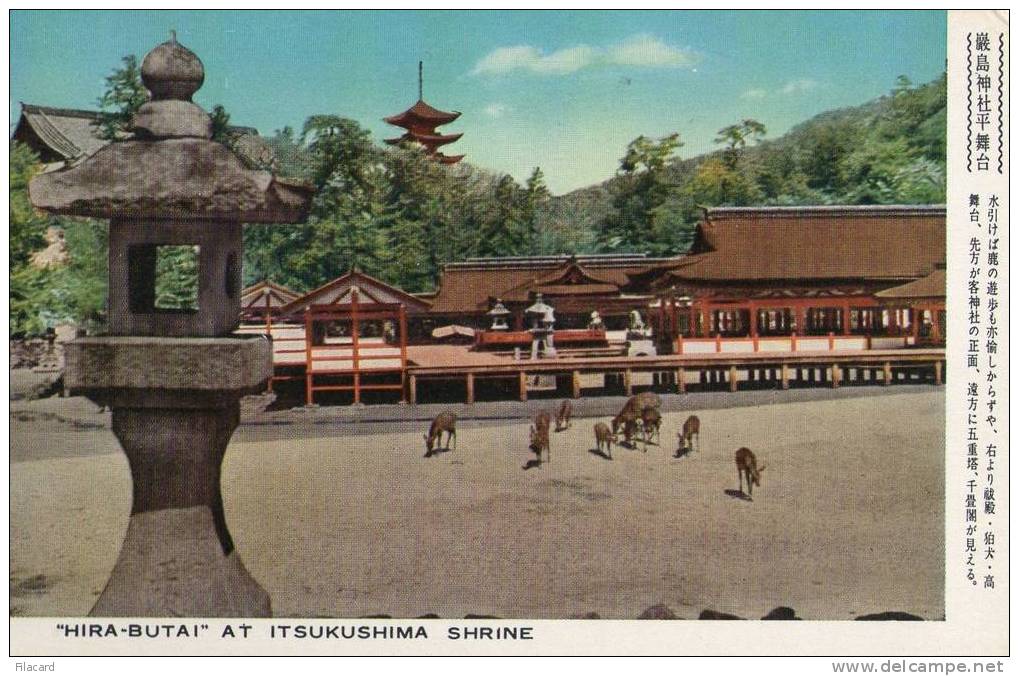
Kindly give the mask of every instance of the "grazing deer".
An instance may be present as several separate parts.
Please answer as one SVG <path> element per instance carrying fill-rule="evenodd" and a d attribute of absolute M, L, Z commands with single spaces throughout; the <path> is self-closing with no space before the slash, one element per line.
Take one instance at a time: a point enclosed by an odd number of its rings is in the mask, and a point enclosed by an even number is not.
<path fill-rule="evenodd" d="M 602 450 L 602 444 L 605 444 L 606 452 L 606 457 L 612 459 L 611 449 L 612 443 L 616 438 L 609 428 L 609 426 L 602 422 L 597 422 L 594 427 L 597 448 L 600 453 Z"/>
<path fill-rule="evenodd" d="M 564 400 L 561 404 L 556 414 L 555 419 L 556 426 L 555 429 L 556 432 L 562 431 L 569 428 L 571 423 L 572 409 L 572 403 L 568 400 Z"/>
<path fill-rule="evenodd" d="M 455 450 L 456 446 L 456 415 L 452 412 L 447 410 L 437 415 L 432 422 L 428 434 L 424 435 L 427 451 L 427 455 L 431 455 L 436 443 L 441 447 L 442 443 L 441 437 L 443 432 L 447 432 L 446 447 L 448 451 L 451 440 Z"/>
<path fill-rule="evenodd" d="M 632 439 L 636 426 L 636 415 L 625 409 L 612 419 L 611 426 L 611 431 L 614 437 L 617 437 L 621 427 L 624 434 L 624 442 L 627 446 L 632 444 Z"/>
<path fill-rule="evenodd" d="M 621 426 L 624 431 L 626 444 L 631 444 L 631 438 L 637 423 L 645 409 L 652 408 L 660 411 L 661 401 L 658 395 L 652 392 L 643 392 L 629 398 L 612 422 L 612 433 L 617 435 Z"/>
<path fill-rule="evenodd" d="M 543 429 L 547 432 L 550 428 L 552 416 L 546 411 L 541 411 L 535 415 L 534 425 L 537 430 L 541 430 Z"/>
<path fill-rule="evenodd" d="M 548 462 L 550 462 L 549 433 L 548 426 L 540 427 L 532 425 L 530 429 L 530 450 L 537 455 L 538 463 L 540 466 L 542 459 L 543 450 Z"/>
<path fill-rule="evenodd" d="M 660 428 L 662 419 L 661 414 L 657 408 L 647 407 L 641 413 L 640 419 L 645 453 L 649 443 L 655 443 L 655 438 L 660 444 Z"/>
<path fill-rule="evenodd" d="M 735 458 L 738 472 L 740 493 L 743 493 L 742 486 L 744 475 L 748 484 L 747 495 L 752 498 L 752 489 L 753 485 L 760 486 L 760 473 L 764 471 L 765 465 L 758 468 L 756 458 L 753 452 L 746 447 L 742 447 L 736 451 Z"/>
<path fill-rule="evenodd" d="M 699 448 L 699 431 L 700 423 L 699 418 L 695 415 L 690 415 L 684 423 L 682 430 L 679 434 L 680 450 L 684 449 L 689 445 L 690 451 L 694 450 L 693 438 L 697 436 L 697 445 Z"/>

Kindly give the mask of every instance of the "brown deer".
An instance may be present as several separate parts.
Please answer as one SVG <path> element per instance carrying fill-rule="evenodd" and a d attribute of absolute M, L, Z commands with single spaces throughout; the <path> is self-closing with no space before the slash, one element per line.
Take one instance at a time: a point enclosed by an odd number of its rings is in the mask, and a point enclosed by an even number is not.
<path fill-rule="evenodd" d="M 437 441 L 441 448 L 442 442 L 442 432 L 447 432 L 446 446 L 446 450 L 449 450 L 451 440 L 455 450 L 456 446 L 456 415 L 452 412 L 447 410 L 437 415 L 431 423 L 428 434 L 424 435 L 427 451 L 426 457 L 431 455 Z"/>
<path fill-rule="evenodd" d="M 649 443 L 655 443 L 656 437 L 660 445 L 660 430 L 662 419 L 661 414 L 657 408 L 647 407 L 642 410 L 640 419 L 645 453 Z"/>
<path fill-rule="evenodd" d="M 625 442 L 629 445 L 633 443 L 631 439 L 637 423 L 645 409 L 650 408 L 660 411 L 661 401 L 657 394 L 650 392 L 643 392 L 629 398 L 612 422 L 612 433 L 617 435 L 621 426 L 624 430 Z"/>
<path fill-rule="evenodd" d="M 542 460 L 542 452 L 550 463 L 549 430 L 546 424 L 545 428 L 533 424 L 530 429 L 530 450 L 537 455 L 538 464 L 540 465 Z"/>
<path fill-rule="evenodd" d="M 546 411 L 541 411 L 535 415 L 534 426 L 538 431 L 543 429 L 547 432 L 550 428 L 552 416 Z"/>
<path fill-rule="evenodd" d="M 555 416 L 555 431 L 557 432 L 565 430 L 569 428 L 571 424 L 572 408 L 572 403 L 568 400 L 563 400 Z"/>
<path fill-rule="evenodd" d="M 699 418 L 695 415 L 690 415 L 684 423 L 682 430 L 679 434 L 680 450 L 686 449 L 689 445 L 690 452 L 694 450 L 693 438 L 697 436 L 697 445 L 699 449 L 699 431 L 700 423 Z"/>
<path fill-rule="evenodd" d="M 602 450 L 602 445 L 605 444 L 607 458 L 612 459 L 611 448 L 612 442 L 616 440 L 616 436 L 611 431 L 608 425 L 602 422 L 597 422 L 594 427 L 597 448 L 600 453 Z"/>
<path fill-rule="evenodd" d="M 743 493 L 742 486 L 744 475 L 748 486 L 746 495 L 752 499 L 752 489 L 753 485 L 760 486 L 760 473 L 764 471 L 765 465 L 758 468 L 756 458 L 753 452 L 746 447 L 742 447 L 736 451 L 735 458 L 739 480 L 739 489 L 741 494 Z"/>

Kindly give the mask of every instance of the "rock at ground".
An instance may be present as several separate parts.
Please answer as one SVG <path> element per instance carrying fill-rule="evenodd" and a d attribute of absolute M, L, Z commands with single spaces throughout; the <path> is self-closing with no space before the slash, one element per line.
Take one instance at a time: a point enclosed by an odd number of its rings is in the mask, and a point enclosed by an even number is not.
<path fill-rule="evenodd" d="M 700 614 L 698 618 L 700 620 L 740 620 L 745 619 L 734 615 L 710 609 L 705 609 Z"/>
<path fill-rule="evenodd" d="M 590 620 L 595 619 L 601 619 L 600 613 L 595 612 L 588 612 L 588 613 L 572 615 L 570 619 Z"/>
<path fill-rule="evenodd" d="M 901 611 L 888 611 L 884 612 L 859 616 L 855 620 L 862 621 L 924 621 L 924 618 L 908 613 Z"/>
<path fill-rule="evenodd" d="M 802 618 L 796 617 L 795 610 L 789 607 L 781 606 L 773 609 L 766 615 L 761 618 L 763 620 L 802 620 Z"/>
<path fill-rule="evenodd" d="M 392 616 L 387 614 L 372 614 L 368 615 L 362 616 L 358 619 L 392 619 Z"/>
<path fill-rule="evenodd" d="M 481 614 L 472 614 L 468 613 L 470 614 L 465 615 L 465 619 L 503 619 L 497 616 Z"/>
<path fill-rule="evenodd" d="M 427 613 L 417 617 L 416 619 L 440 619 L 440 616 L 434 613 Z"/>
<path fill-rule="evenodd" d="M 679 619 L 671 608 L 663 604 L 658 604 L 645 609 L 637 619 L 644 620 L 672 620 Z"/>

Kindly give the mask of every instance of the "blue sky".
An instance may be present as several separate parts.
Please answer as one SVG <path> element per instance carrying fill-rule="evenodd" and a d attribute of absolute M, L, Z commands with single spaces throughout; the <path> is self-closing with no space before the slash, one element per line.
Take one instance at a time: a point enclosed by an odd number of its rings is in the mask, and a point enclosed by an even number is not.
<path fill-rule="evenodd" d="M 179 41 L 197 53 L 206 65 L 206 82 L 195 98 L 200 105 L 224 104 L 236 124 L 255 126 L 265 135 L 287 124 L 297 129 L 310 114 L 338 114 L 358 120 L 378 139 L 399 133 L 380 119 L 411 106 L 417 97 L 417 61 L 425 61 L 425 100 L 441 109 L 462 111 L 462 117 L 442 131 L 465 133 L 447 152 L 465 153 L 474 164 L 524 180 L 534 166 L 541 166 L 551 189 L 558 194 L 611 177 L 628 142 L 640 134 L 655 137 L 678 131 L 685 144 L 680 156 L 691 156 L 710 149 L 717 129 L 748 116 L 764 122 L 773 138 L 820 111 L 862 103 L 887 92 L 901 73 L 918 83 L 932 80 L 944 70 L 946 50 L 946 12 L 562 11 L 301 11 L 16 11 L 11 12 L 11 123 L 16 123 L 20 101 L 62 107 L 95 108 L 105 77 L 127 53 L 142 56 L 176 29 Z"/>

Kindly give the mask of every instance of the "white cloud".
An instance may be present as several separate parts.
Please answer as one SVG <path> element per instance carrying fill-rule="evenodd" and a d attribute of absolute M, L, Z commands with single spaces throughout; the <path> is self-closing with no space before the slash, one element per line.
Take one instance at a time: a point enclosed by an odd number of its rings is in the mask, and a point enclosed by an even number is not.
<path fill-rule="evenodd" d="M 501 117 L 504 114 L 509 111 L 509 107 L 502 103 L 492 102 L 484 108 L 483 112 L 490 117 L 495 118 Z"/>
<path fill-rule="evenodd" d="M 682 49 L 669 45 L 658 38 L 650 35 L 641 34 L 632 36 L 623 42 L 608 49 L 606 53 L 607 62 L 614 64 L 645 67 L 668 67 L 679 68 L 692 66 L 699 61 L 698 55 L 691 51 Z"/>
<path fill-rule="evenodd" d="M 806 78 L 787 81 L 784 85 L 777 89 L 772 91 L 762 88 L 752 88 L 744 92 L 741 97 L 747 99 L 763 99 L 773 95 L 791 95 L 810 91 L 818 86 L 818 82 L 814 80 Z"/>
<path fill-rule="evenodd" d="M 475 75 L 499 75 L 515 71 L 521 71 L 544 75 L 566 75 L 588 67 L 603 65 L 620 65 L 641 67 L 677 68 L 690 67 L 699 61 L 699 56 L 693 51 L 674 47 L 653 36 L 638 34 L 607 48 L 595 47 L 583 44 L 546 53 L 534 46 L 524 45 L 497 48 L 478 61 L 471 72 Z"/>
<path fill-rule="evenodd" d="M 817 82 L 810 79 L 798 79 L 787 82 L 779 91 L 783 94 L 791 94 L 809 91 L 817 86 Z"/>

